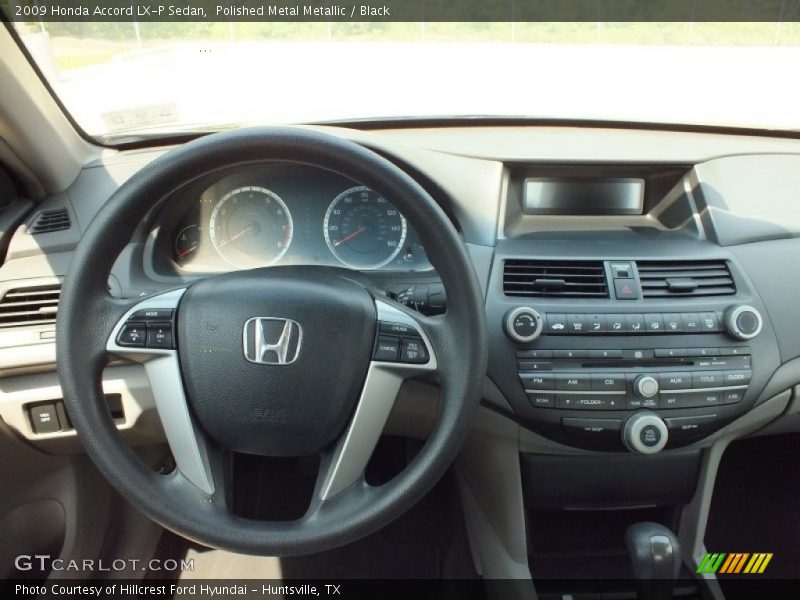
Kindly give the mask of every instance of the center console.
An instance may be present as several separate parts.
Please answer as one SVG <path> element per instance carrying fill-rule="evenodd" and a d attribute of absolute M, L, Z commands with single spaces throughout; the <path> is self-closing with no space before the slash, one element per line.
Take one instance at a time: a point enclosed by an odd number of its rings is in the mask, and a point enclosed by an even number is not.
<path fill-rule="evenodd" d="M 563 445 L 590 450 L 650 454 L 695 443 L 713 434 L 754 407 L 771 373 L 780 365 L 775 336 L 763 305 L 746 274 L 726 250 L 705 240 L 684 197 L 670 198 L 667 173 L 626 172 L 624 195 L 618 192 L 623 177 L 614 178 L 608 190 L 598 189 L 602 202 L 597 211 L 576 211 L 569 202 L 559 214 L 560 197 L 578 193 L 589 208 L 598 179 L 581 180 L 567 171 L 560 176 L 568 185 L 559 187 L 559 178 L 530 177 L 531 171 L 522 170 L 510 180 L 503 232 L 497 246 L 487 293 L 487 316 L 490 329 L 489 375 L 509 402 L 515 419 L 524 427 Z"/>

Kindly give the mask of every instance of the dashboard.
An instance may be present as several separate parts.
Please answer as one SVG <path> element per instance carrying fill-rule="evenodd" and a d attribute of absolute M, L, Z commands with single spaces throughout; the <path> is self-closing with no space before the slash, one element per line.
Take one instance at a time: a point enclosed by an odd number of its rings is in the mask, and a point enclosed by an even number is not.
<path fill-rule="evenodd" d="M 168 199 L 152 225 L 152 265 L 161 274 L 186 275 L 212 273 L 277 265 L 311 265 L 334 266 L 365 271 L 375 270 L 408 272 L 432 270 L 416 231 L 390 202 L 371 189 L 331 172 L 310 166 L 280 163 L 270 163 L 236 170 L 213 179 L 206 178 Z"/>

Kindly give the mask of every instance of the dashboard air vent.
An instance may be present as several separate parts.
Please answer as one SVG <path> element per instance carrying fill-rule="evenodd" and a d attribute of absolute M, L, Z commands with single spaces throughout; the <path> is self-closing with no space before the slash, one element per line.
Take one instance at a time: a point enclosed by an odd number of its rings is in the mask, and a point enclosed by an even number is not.
<path fill-rule="evenodd" d="M 660 298 L 697 296 L 719 296 L 736 294 L 736 287 L 727 264 L 724 260 L 709 260 L 697 261 L 638 261 L 637 266 L 644 298 Z"/>
<path fill-rule="evenodd" d="M 46 210 L 38 213 L 28 231 L 32 234 L 48 233 L 58 231 L 69 229 L 71 225 L 69 214 L 66 208 L 59 208 L 61 209 Z"/>
<path fill-rule="evenodd" d="M 504 293 L 508 296 L 547 296 L 570 297 L 608 297 L 608 289 L 603 261 L 541 260 L 509 259 L 504 262 L 503 285 Z"/>
<path fill-rule="evenodd" d="M 60 284 L 47 285 L 13 288 L 7 291 L 0 301 L 0 328 L 31 325 L 55 324 L 58 301 L 60 296 Z"/>

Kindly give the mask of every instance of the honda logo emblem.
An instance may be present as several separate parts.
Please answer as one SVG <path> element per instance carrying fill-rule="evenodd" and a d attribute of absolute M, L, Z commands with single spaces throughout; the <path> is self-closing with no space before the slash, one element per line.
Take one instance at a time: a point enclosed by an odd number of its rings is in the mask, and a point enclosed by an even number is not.
<path fill-rule="evenodd" d="M 245 358 L 252 363 L 274 365 L 289 365 L 295 362 L 299 355 L 302 341 L 302 328 L 296 321 L 282 318 L 264 317 L 254 317 L 245 322 L 243 333 L 243 344 Z"/>

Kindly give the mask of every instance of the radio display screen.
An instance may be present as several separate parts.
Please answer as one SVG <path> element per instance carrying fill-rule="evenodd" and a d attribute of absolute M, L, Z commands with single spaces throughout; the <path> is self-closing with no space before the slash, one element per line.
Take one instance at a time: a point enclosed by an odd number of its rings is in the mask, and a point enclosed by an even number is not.
<path fill-rule="evenodd" d="M 524 179 L 523 213 L 531 215 L 639 215 L 643 214 L 644 194 L 644 180 L 637 178 L 560 178 L 538 177 Z"/>

